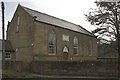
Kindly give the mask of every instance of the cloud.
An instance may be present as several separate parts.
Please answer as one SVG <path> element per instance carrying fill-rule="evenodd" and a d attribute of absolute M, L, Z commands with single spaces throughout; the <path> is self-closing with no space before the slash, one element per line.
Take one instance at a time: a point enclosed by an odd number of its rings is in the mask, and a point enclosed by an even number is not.
<path fill-rule="evenodd" d="M 32 0 L 0 0 L 0 1 L 7 2 L 32 2 Z"/>

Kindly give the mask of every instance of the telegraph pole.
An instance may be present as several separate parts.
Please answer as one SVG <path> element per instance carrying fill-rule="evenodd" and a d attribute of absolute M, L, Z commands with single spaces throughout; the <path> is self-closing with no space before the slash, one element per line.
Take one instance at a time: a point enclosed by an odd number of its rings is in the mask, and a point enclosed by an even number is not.
<path fill-rule="evenodd" d="M 4 6 L 4 2 L 1 2 L 2 14 L 2 56 L 3 66 L 4 66 L 4 61 L 5 49 L 5 44 L 4 31 L 4 8 L 5 10 Z M 5 67 L 3 67 L 1 67 L 3 68 Z"/>
<path fill-rule="evenodd" d="M 2 14 L 2 32 L 3 42 L 4 40 L 4 8 L 5 10 L 4 6 L 4 2 L 1 2 Z"/>

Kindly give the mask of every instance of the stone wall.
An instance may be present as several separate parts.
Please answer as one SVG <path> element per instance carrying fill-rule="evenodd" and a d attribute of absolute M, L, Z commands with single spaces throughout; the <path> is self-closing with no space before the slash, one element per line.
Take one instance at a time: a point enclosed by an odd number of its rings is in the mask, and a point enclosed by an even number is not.
<path fill-rule="evenodd" d="M 63 57 L 63 50 L 64 46 L 67 46 L 68 48 L 68 60 L 72 60 L 71 59 L 74 61 L 85 60 L 96 60 L 97 56 L 97 40 L 95 36 L 91 36 L 84 34 L 73 31 L 66 29 L 59 27 L 61 26 L 56 26 L 51 24 L 47 24 L 43 22 L 37 21 L 35 23 L 36 26 L 35 27 L 36 31 L 35 29 L 35 35 L 34 39 L 35 38 L 34 42 L 33 51 L 34 55 L 33 53 L 34 60 L 41 61 L 60 61 L 64 60 Z M 48 46 L 48 34 L 50 31 L 54 31 L 56 35 L 56 51 L 55 55 L 49 55 Z M 77 55 L 73 54 L 73 41 L 75 35 L 78 39 L 78 44 L 79 42 L 78 49 L 78 53 Z M 92 43 L 92 47 L 91 52 L 92 50 L 92 55 L 90 55 L 86 52 L 88 52 L 87 44 L 88 46 L 89 41 L 93 42 Z M 64 41 L 62 36 L 65 35 L 69 36 L 69 41 Z"/>
<path fill-rule="evenodd" d="M 51 61 L 53 62 L 49 61 L 45 62 L 45 61 L 36 62 L 32 62 L 32 66 L 31 64 L 32 68 L 31 67 L 32 71 L 32 72 L 38 73 L 40 74 L 55 75 L 72 75 L 87 76 L 113 76 L 111 77 L 116 76 L 118 76 L 118 62 L 116 61 L 112 61 L 108 60 L 110 61 L 76 61 L 78 62 L 74 61 Z"/>
<path fill-rule="evenodd" d="M 18 61 L 28 62 L 32 61 L 33 57 L 32 59 L 33 55 L 32 57 L 33 52 L 32 52 L 33 50 L 32 45 L 34 41 L 33 38 L 34 40 L 34 27 L 35 29 L 34 24 L 34 18 L 33 18 L 20 6 L 19 5 L 9 25 L 7 29 L 7 40 L 10 40 L 12 46 L 14 50 L 17 49 L 18 49 Z M 17 31 L 17 23 L 18 15 L 20 19 L 19 22 L 19 31 Z M 13 54 L 11 55 L 15 57 L 11 60 L 14 60 L 15 62 L 16 58 L 16 54 Z"/>
<path fill-rule="evenodd" d="M 100 60 L 98 61 L 32 61 L 34 62 L 27 64 L 29 63 L 24 63 L 20 61 L 11 62 L 9 61 L 5 63 L 5 69 L 13 69 L 13 70 L 26 72 L 26 71 L 39 74 L 42 75 L 61 75 L 72 76 L 70 75 L 74 76 L 72 75 L 77 76 L 86 76 L 84 77 L 88 76 L 91 77 L 89 76 L 100 77 L 98 76 L 103 77 L 101 76 L 105 77 L 103 76 L 107 77 L 105 76 L 110 77 L 117 77 L 118 75 L 118 63 L 115 59 L 114 61 L 110 60 L 106 60 L 102 61 Z"/>
<path fill-rule="evenodd" d="M 20 61 L 6 61 L 5 61 L 3 66 L 2 64 L 3 70 L 3 71 L 7 69 L 10 69 L 21 72 L 23 68 L 23 63 Z"/>

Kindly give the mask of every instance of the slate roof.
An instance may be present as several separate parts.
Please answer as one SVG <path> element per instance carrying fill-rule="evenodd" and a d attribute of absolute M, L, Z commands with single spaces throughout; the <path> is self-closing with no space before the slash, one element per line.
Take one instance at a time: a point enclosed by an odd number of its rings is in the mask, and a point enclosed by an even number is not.
<path fill-rule="evenodd" d="M 43 13 L 30 9 L 23 6 L 21 7 L 33 17 L 36 17 L 36 20 L 39 21 L 54 25 L 58 26 L 59 27 L 60 27 L 74 31 L 78 32 L 92 36 L 94 36 L 94 35 L 85 29 L 83 28 L 79 25 L 77 25 L 73 23 L 67 21 L 54 17 L 47 14 Z"/>
<path fill-rule="evenodd" d="M 14 52 L 14 50 L 10 41 L 9 40 L 5 40 L 5 51 L 8 52 Z M 0 39 L 0 52 L 2 49 L 2 39 Z"/>
<path fill-rule="evenodd" d="M 5 51 L 8 52 L 14 52 L 16 50 L 14 50 L 10 41 L 11 40 L 5 40 Z"/>

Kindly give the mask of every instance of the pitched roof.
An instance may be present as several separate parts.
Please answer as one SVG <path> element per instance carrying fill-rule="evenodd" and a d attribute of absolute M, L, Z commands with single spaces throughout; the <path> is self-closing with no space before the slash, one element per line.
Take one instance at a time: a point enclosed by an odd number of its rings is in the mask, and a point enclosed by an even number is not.
<path fill-rule="evenodd" d="M 5 51 L 8 52 L 14 52 L 14 50 L 10 41 L 9 40 L 5 40 Z M 2 41 L 4 40 L 0 39 L 0 43 L 1 47 L 0 45 L 0 50 L 2 50 Z"/>
<path fill-rule="evenodd" d="M 14 50 L 10 41 L 11 40 L 5 40 L 5 51 L 8 52 L 14 52 L 16 50 Z"/>
<path fill-rule="evenodd" d="M 67 29 L 78 32 L 92 36 L 94 36 L 94 35 L 85 29 L 83 28 L 79 25 L 77 25 L 73 23 L 67 21 L 54 17 L 47 14 L 36 11 L 22 6 L 23 9 L 29 13 L 32 17 L 36 17 L 36 20 L 50 24 L 54 25 Z"/>

